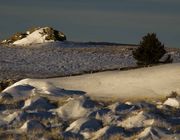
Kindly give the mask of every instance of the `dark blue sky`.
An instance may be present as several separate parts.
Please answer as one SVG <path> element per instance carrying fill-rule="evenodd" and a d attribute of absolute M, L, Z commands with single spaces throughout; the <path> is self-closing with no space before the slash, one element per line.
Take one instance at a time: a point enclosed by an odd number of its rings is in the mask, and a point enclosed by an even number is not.
<path fill-rule="evenodd" d="M 180 0 L 0 0 L 0 39 L 6 38 L 13 33 L 19 31 L 24 31 L 28 28 L 36 26 L 51 26 L 59 30 L 64 32 L 67 36 L 67 40 L 82 41 L 105 41 L 109 42 L 130 43 L 139 43 L 140 39 L 148 32 L 156 32 L 161 42 L 163 42 L 166 46 L 171 47 L 180 47 Z"/>

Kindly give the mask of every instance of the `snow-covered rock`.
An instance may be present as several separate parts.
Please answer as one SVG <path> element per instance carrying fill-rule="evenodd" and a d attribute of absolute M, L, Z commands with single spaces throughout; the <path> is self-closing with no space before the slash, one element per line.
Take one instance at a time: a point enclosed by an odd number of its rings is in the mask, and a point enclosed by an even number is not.
<path fill-rule="evenodd" d="M 49 103 L 49 102 L 46 98 L 40 97 L 34 97 L 36 98 L 31 98 L 26 100 L 22 109 L 27 110 L 48 110 L 54 108 L 55 108 L 55 106 Z"/>
<path fill-rule="evenodd" d="M 137 135 L 135 140 L 162 140 L 160 139 L 165 140 L 177 140 L 178 138 L 176 136 L 170 135 L 167 133 L 167 130 L 164 130 L 164 131 L 158 128 L 154 127 L 146 127 L 141 133 Z"/>
<path fill-rule="evenodd" d="M 168 98 L 164 103 L 164 105 L 166 105 L 177 108 L 180 108 L 180 98 Z"/>
<path fill-rule="evenodd" d="M 89 114 L 95 109 L 96 103 L 91 100 L 88 98 L 84 96 L 81 96 L 77 98 L 71 100 L 67 103 L 55 110 L 51 110 L 54 112 L 58 113 L 59 116 L 66 120 L 69 119 L 74 119 L 87 116 Z"/>
<path fill-rule="evenodd" d="M 48 36 L 45 34 L 43 34 L 43 29 L 47 29 L 45 28 L 41 28 L 37 30 L 32 33 L 27 35 L 26 37 L 21 39 L 14 42 L 12 43 L 15 45 L 28 45 L 34 43 L 32 44 L 41 43 L 50 42 L 53 40 L 48 40 L 44 39 Z"/>
<path fill-rule="evenodd" d="M 101 108 L 103 109 L 98 109 L 97 111 L 93 111 L 88 117 L 98 119 L 96 120 L 101 120 L 103 123 L 103 125 L 107 125 L 112 124 L 110 125 L 115 125 L 121 122 L 121 116 L 116 114 L 117 113 L 112 112 L 110 109 L 106 108 Z"/>
<path fill-rule="evenodd" d="M 18 45 L 22 46 L 23 44 L 23 46 L 32 44 L 36 44 L 50 42 L 58 41 L 62 41 L 66 40 L 66 36 L 63 33 L 53 29 L 54 28 L 48 27 L 40 27 L 36 28 L 30 30 L 32 31 L 27 31 L 24 33 L 18 33 L 14 35 L 9 39 L 4 40 L 1 42 L 2 44 L 11 43 L 14 45 Z"/>
<path fill-rule="evenodd" d="M 123 129 L 120 127 L 115 126 L 111 125 L 113 126 L 106 126 L 100 129 L 96 132 L 95 131 L 93 138 L 92 136 L 91 140 L 104 139 L 108 139 L 112 136 L 115 135 L 119 135 L 117 134 L 122 135 L 124 134 L 124 129 Z"/>
<path fill-rule="evenodd" d="M 114 112 L 120 114 L 126 114 L 136 109 L 136 106 L 124 103 L 122 103 L 116 102 L 118 103 L 115 103 L 109 106 L 110 109 Z"/>
<path fill-rule="evenodd" d="M 85 118 L 81 118 L 77 120 L 70 124 L 70 125 L 66 130 L 66 131 L 70 131 L 76 133 L 83 131 L 96 131 L 102 127 L 102 122 L 98 120 L 91 118 L 93 119 Z"/>
<path fill-rule="evenodd" d="M 125 128 L 127 128 L 130 129 L 128 128 L 138 127 L 151 126 L 154 122 L 155 121 L 153 117 L 150 116 L 150 115 L 143 111 L 137 112 L 136 111 L 134 112 L 135 114 L 128 117 L 126 117 L 128 118 L 124 120 L 117 125 L 121 126 Z"/>

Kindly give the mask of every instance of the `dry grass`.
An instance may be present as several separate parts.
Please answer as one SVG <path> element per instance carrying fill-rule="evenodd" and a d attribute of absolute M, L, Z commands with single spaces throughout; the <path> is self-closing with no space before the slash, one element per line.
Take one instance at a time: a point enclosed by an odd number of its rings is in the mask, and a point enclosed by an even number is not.
<path fill-rule="evenodd" d="M 5 79 L 1 81 L 0 82 L 0 92 L 9 86 L 10 86 L 19 80 L 11 79 Z"/>
<path fill-rule="evenodd" d="M 121 134 L 115 134 L 117 135 L 113 135 L 108 139 L 111 140 L 124 140 L 123 136 L 119 135 Z"/>

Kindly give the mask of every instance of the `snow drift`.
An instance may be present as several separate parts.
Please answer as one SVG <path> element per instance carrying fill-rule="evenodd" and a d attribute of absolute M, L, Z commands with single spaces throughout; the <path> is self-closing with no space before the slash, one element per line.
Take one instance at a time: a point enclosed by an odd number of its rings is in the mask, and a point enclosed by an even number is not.
<path fill-rule="evenodd" d="M 124 71 L 113 71 L 90 74 L 78 76 L 61 78 L 49 79 L 44 80 L 45 82 L 49 82 L 55 86 L 67 89 L 79 90 L 84 91 L 90 96 L 100 97 L 127 98 L 132 98 L 130 99 L 139 98 L 159 98 L 164 97 L 168 95 L 173 91 L 180 93 L 180 64 L 178 63 L 176 64 L 170 64 L 157 66 L 138 69 L 134 70 Z"/>
<path fill-rule="evenodd" d="M 12 91 L 21 93 L 22 91 L 18 91 L 20 85 L 22 86 L 26 85 L 32 86 L 38 89 L 45 90 L 50 87 L 57 88 L 62 88 L 70 90 L 82 91 L 87 93 L 87 95 L 94 97 L 106 98 L 107 97 L 129 99 L 157 98 L 161 98 L 165 97 L 173 92 L 180 93 L 180 63 L 170 64 L 151 67 L 142 68 L 134 70 L 124 71 L 113 71 L 103 72 L 92 74 L 88 74 L 77 76 L 65 77 L 61 78 L 39 79 L 26 79 L 18 82 L 4 90 L 3 92 L 7 92 Z"/>

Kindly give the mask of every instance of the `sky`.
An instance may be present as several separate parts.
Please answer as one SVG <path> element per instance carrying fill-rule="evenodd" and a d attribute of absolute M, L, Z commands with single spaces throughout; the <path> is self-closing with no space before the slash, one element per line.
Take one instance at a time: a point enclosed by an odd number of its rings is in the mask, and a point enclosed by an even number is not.
<path fill-rule="evenodd" d="M 180 47 L 180 0 L 0 0 L 0 39 L 4 39 L 16 32 L 21 32 L 25 31 L 30 28 L 40 26 L 49 26 L 61 31 L 64 32 L 68 40 L 75 41 L 88 41 L 111 42 L 130 44 L 138 44 L 143 36 L 149 33 L 155 32 L 157 35 L 160 41 L 168 47 Z"/>

